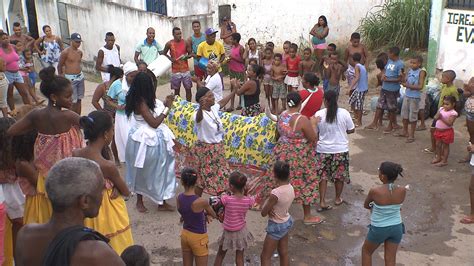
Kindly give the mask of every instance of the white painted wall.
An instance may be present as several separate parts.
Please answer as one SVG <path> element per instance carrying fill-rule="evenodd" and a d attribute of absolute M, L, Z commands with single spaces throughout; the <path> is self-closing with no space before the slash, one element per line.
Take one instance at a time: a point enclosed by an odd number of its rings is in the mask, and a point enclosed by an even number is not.
<path fill-rule="evenodd" d="M 445 9 L 441 23 L 441 36 L 437 59 L 437 68 L 445 70 L 454 70 L 457 75 L 457 79 L 461 80 L 465 83 L 467 83 L 471 77 L 474 77 L 474 24 L 474 11 L 470 10 L 465 10 Z M 465 18 L 461 20 L 461 14 Z"/>
<path fill-rule="evenodd" d="M 144 0 L 110 0 L 107 2 L 112 2 L 126 6 L 142 10 L 146 10 L 146 1 Z"/>
<path fill-rule="evenodd" d="M 330 31 L 326 41 L 341 45 L 345 45 L 349 40 L 350 34 L 357 30 L 360 21 L 367 13 L 372 8 L 383 3 L 384 0 L 298 0 L 289 1 L 285 0 L 211 0 L 214 13 L 214 21 L 216 28 L 218 21 L 218 6 L 227 4 L 231 5 L 235 4 L 236 8 L 232 10 L 231 17 L 244 41 L 251 37 L 256 38 L 258 42 L 263 43 L 271 40 L 280 48 L 285 40 L 289 40 L 298 44 L 300 36 L 309 41 L 309 32 L 316 22 L 320 15 L 326 15 Z"/>
<path fill-rule="evenodd" d="M 139 41 L 143 41 L 146 37 L 146 29 L 151 26 L 155 28 L 156 32 L 156 40 L 162 45 L 173 37 L 171 35 L 173 25 L 173 21 L 165 17 L 156 14 L 135 9 L 130 9 L 111 3 L 106 3 L 97 1 L 93 3 L 89 10 L 80 9 L 73 6 L 67 6 L 70 33 L 77 32 L 81 34 L 84 41 L 81 48 L 84 52 L 84 60 L 88 61 L 92 61 L 97 54 L 98 49 L 104 45 L 105 32 L 112 31 L 116 37 L 116 42 L 121 48 L 121 55 L 123 60 L 129 60 L 133 61 L 134 49 Z M 72 18 L 80 18 L 82 19 L 76 20 Z"/>
<path fill-rule="evenodd" d="M 173 17 L 178 17 L 194 15 L 208 14 L 211 10 L 210 1 L 208 0 L 178 0 L 180 1 L 172 0 L 167 0 L 167 15 Z"/>
<path fill-rule="evenodd" d="M 58 13 L 57 6 L 57 0 L 43 0 L 41 1 L 36 1 L 36 7 L 38 27 L 39 35 L 43 37 L 42 27 L 45 25 L 49 25 L 51 28 L 54 35 L 60 36 L 60 30 Z"/>

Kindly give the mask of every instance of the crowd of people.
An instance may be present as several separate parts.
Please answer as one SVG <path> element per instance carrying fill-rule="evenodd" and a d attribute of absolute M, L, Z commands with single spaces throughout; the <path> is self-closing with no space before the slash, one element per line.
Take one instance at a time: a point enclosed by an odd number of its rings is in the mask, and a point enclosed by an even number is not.
<path fill-rule="evenodd" d="M 344 204 L 343 185 L 350 183 L 349 162 L 349 135 L 362 126 L 369 86 L 368 75 L 369 54 L 357 32 L 353 33 L 341 59 L 335 43 L 327 43 L 329 28 L 326 16 L 321 16 L 310 32 L 312 47 L 301 47 L 289 41 L 284 42 L 281 53 L 277 52 L 274 43 L 268 40 L 262 48 L 253 37 L 243 46 L 235 23 L 225 16 L 219 30 L 209 28 L 202 32 L 200 21 L 192 21 L 193 35 L 185 39 L 180 28 L 172 28 L 173 39 L 162 46 L 155 40 L 155 29 L 148 27 L 145 39 L 135 46 L 134 62 L 123 62 L 113 32 L 105 33 L 105 45 L 99 49 L 95 66 L 103 81 L 94 92 L 91 104 L 98 110 L 81 117 L 81 107 L 85 92 L 80 33 L 71 34 L 69 48 L 45 24 L 44 35 L 36 40 L 22 33 L 20 24 L 15 22 L 13 36 L 0 31 L 0 107 L 4 116 L 0 121 L 1 150 L 0 241 L 3 245 L 5 216 L 12 222 L 13 244 L 0 250 L 14 249 L 16 265 L 63 265 L 76 264 L 107 265 L 148 265 L 149 257 L 144 247 L 135 246 L 125 201 L 133 194 L 137 194 L 136 207 L 139 212 L 147 213 L 143 195 L 164 211 L 179 211 L 183 225 L 181 242 L 184 265 L 208 265 L 208 240 L 206 224 L 212 216 L 222 223 L 223 231 L 214 265 L 221 265 L 228 250 L 235 252 L 236 265 L 244 265 L 244 252 L 254 239 L 246 224 L 246 214 L 249 209 L 259 210 L 268 221 L 261 257 L 261 265 L 270 265 L 273 252 L 277 249 L 281 265 L 289 265 L 288 234 L 295 220 L 288 211 L 293 201 L 302 205 L 304 225 L 320 224 L 324 219 L 311 213 L 311 206 L 318 206 L 317 213 L 333 209 L 326 197 L 329 180 L 335 185 L 334 206 Z M 378 84 L 381 88 L 373 121 L 365 129 L 380 129 L 386 113 L 389 121 L 383 133 L 406 138 L 407 143 L 415 142 L 415 133 L 427 129 L 424 118 L 427 76 L 421 55 L 412 56 L 407 72 L 398 47 L 391 47 L 387 52 L 377 55 Z M 371 255 L 384 242 L 386 264 L 395 263 L 396 252 L 405 230 L 399 209 L 407 193 L 406 188 L 393 184 L 403 170 L 399 164 L 384 161 L 379 168 L 379 179 L 384 184 L 369 190 L 364 207 L 371 210 L 371 224 L 362 251 L 362 265 L 371 265 Z M 442 167 L 448 164 L 449 146 L 454 140 L 453 123 L 459 115 L 460 95 L 453 83 L 457 75 L 451 69 L 442 73 L 438 110 L 430 130 L 432 145 L 424 151 L 434 154 L 433 165 Z M 149 66 L 165 55 L 171 62 L 170 94 L 163 102 L 156 98 L 157 78 Z M 474 84 L 472 79 L 463 92 L 468 97 L 465 108 L 470 140 L 474 144 Z M 176 157 L 183 143 L 189 144 L 189 154 L 192 159 L 179 175 L 184 192 L 177 196 Z M 267 170 L 262 176 L 253 177 L 231 167 L 232 160 L 246 160 Z M 41 93 L 46 97 L 46 107 L 35 91 L 36 75 L 32 57 L 34 51 L 40 56 L 43 69 L 39 73 Z M 25 106 L 35 105 L 22 115 L 14 105 L 13 88 L 18 90 Z M 350 111 L 341 107 L 342 81 L 347 81 Z M 224 72 L 230 76 L 229 94 L 224 93 Z M 474 224 L 474 210 L 460 221 Z M 401 108 L 397 105 L 402 86 L 405 88 Z M 397 124 L 397 112 L 400 108 L 403 126 Z M 125 162 L 125 178 L 121 177 L 119 169 Z M 192 58 L 195 63 L 191 72 L 187 61 Z M 182 84 L 185 91 L 185 100 L 179 97 Z M 474 204 L 474 189 L 470 189 L 472 209 Z M 193 82 L 197 88 L 193 104 Z M 256 150 L 258 154 L 255 158 L 247 155 Z M 259 102 L 261 93 L 265 97 L 266 103 Z M 177 197 L 176 207 L 168 202 Z M 210 195 L 210 200 L 203 198 L 203 193 Z M 241 114 L 231 114 L 236 108 Z M 474 188 L 474 174 L 470 184 Z M 467 157 L 474 166 L 473 157 Z M 474 151 L 471 143 L 467 150 Z"/>

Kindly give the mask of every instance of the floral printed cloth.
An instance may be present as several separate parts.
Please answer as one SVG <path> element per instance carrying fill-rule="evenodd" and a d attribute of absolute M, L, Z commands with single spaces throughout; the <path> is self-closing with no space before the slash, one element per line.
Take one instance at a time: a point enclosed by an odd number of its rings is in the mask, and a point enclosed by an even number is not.
<path fill-rule="evenodd" d="M 269 169 L 271 165 L 271 155 L 276 142 L 275 136 L 276 128 L 276 123 L 263 114 L 253 117 L 247 117 L 225 112 L 218 112 L 224 127 L 225 134 L 224 138 L 225 154 L 227 159 L 231 165 L 251 166 L 260 169 Z M 182 145 L 188 148 L 193 147 L 197 141 L 195 122 L 192 117 L 199 107 L 198 104 L 188 102 L 181 98 L 177 97 L 165 122 L 175 135 L 178 142 Z"/>

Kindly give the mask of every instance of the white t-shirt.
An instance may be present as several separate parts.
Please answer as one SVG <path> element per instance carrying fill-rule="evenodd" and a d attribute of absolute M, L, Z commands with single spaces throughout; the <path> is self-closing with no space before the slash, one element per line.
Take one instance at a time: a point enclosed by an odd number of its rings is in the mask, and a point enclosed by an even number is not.
<path fill-rule="evenodd" d="M 337 153 L 348 152 L 349 148 L 349 142 L 346 130 L 347 131 L 355 128 L 354 124 L 348 111 L 342 108 L 338 108 L 337 113 L 337 120 L 330 124 L 326 122 L 326 117 L 327 109 L 325 108 L 316 112 L 315 117 L 321 117 L 321 121 L 318 125 L 319 136 L 319 140 L 317 144 L 317 153 L 324 153 L 333 154 Z"/>
<path fill-rule="evenodd" d="M 217 102 L 223 99 L 223 87 L 221 77 L 219 73 L 217 73 L 212 76 L 208 75 L 205 81 L 206 86 L 209 90 L 213 92 L 215 99 L 216 103 Z"/>
<path fill-rule="evenodd" d="M 220 105 L 216 103 L 215 105 L 211 106 L 210 111 L 203 110 L 203 119 L 198 123 L 196 122 L 197 137 L 199 141 L 206 143 L 213 144 L 222 142 L 224 134 L 223 125 L 219 116 Z M 194 121 L 196 121 L 197 110 L 193 117 Z"/>

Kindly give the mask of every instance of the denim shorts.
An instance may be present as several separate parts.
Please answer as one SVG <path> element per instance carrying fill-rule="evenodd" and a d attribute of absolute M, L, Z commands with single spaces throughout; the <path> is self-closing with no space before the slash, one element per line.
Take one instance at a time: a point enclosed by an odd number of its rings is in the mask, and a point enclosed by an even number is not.
<path fill-rule="evenodd" d="M 15 72 L 13 72 L 5 71 L 4 73 L 9 83 L 9 84 L 18 83 L 24 83 L 23 77 L 21 75 L 19 71 Z"/>
<path fill-rule="evenodd" d="M 267 234 L 273 239 L 275 240 L 279 240 L 286 236 L 292 227 L 293 225 L 293 220 L 291 216 L 286 222 L 282 223 L 277 223 L 271 220 L 268 220 L 268 224 L 266 230 Z"/>
<path fill-rule="evenodd" d="M 368 240 L 373 243 L 378 244 L 384 243 L 385 241 L 389 241 L 393 243 L 398 244 L 401 242 L 402 237 L 405 232 L 405 227 L 403 223 L 399 223 L 401 224 L 384 227 L 376 227 L 371 225 L 367 226 L 369 227 L 369 231 L 367 235 L 367 240 Z"/>

